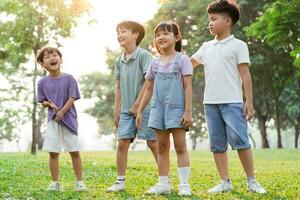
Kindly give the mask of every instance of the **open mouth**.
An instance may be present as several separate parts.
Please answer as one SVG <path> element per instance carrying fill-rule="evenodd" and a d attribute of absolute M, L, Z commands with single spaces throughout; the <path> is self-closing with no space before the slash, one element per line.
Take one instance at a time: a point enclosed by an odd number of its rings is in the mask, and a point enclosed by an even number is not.
<path fill-rule="evenodd" d="M 57 65 L 58 62 L 56 61 L 52 61 L 51 60 L 50 65 L 53 66 Z"/>
<path fill-rule="evenodd" d="M 125 41 L 125 38 L 119 38 L 118 41 L 121 42 Z"/>

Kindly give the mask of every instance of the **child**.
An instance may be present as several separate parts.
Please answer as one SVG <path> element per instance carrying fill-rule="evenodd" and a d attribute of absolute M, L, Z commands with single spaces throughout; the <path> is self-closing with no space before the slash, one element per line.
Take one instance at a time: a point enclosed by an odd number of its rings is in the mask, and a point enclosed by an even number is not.
<path fill-rule="evenodd" d="M 118 128 L 117 133 L 118 137 L 117 156 L 117 178 L 115 183 L 106 190 L 109 192 L 117 192 L 125 190 L 125 174 L 127 166 L 128 150 L 130 145 L 134 140 L 137 134 L 139 139 L 146 140 L 148 146 L 152 152 L 156 161 L 157 158 L 157 145 L 155 132 L 147 126 L 150 113 L 150 109 L 148 107 L 143 113 L 143 128 L 140 130 L 137 129 L 135 121 L 136 113 L 145 90 L 144 82 L 145 82 L 144 74 L 146 73 L 148 65 L 152 59 L 151 55 L 145 50 L 139 47 L 138 46 L 144 37 L 145 32 L 144 28 L 141 24 L 131 21 L 123 21 L 117 25 L 116 32 L 117 30 L 118 41 L 120 45 L 124 50 L 124 52 L 121 56 L 117 58 L 115 65 L 115 77 L 116 81 L 115 100 L 115 107 L 114 116 L 115 126 Z"/>
<path fill-rule="evenodd" d="M 61 189 L 61 187 L 58 181 L 59 171 L 59 166 L 58 162 L 59 154 L 62 150 L 62 146 L 65 151 L 69 152 L 72 159 L 72 162 L 76 177 L 76 191 L 84 191 L 86 188 L 82 179 L 82 164 L 79 149 L 77 132 L 78 130 L 77 113 L 74 105 L 74 101 L 80 98 L 78 87 L 75 79 L 71 75 L 61 72 L 60 67 L 62 60 L 62 54 L 57 48 L 45 47 L 39 53 L 37 57 L 37 62 L 40 63 L 43 68 L 48 71 L 49 75 L 42 78 L 38 83 L 38 92 L 37 96 L 38 102 L 42 104 L 44 107 L 48 107 L 48 118 L 47 129 L 43 146 L 43 150 L 49 152 L 49 166 L 53 182 L 49 186 L 48 190 L 53 191 L 57 191 Z"/>
<path fill-rule="evenodd" d="M 186 145 L 185 130 L 192 126 L 192 73 L 193 69 L 189 58 L 181 53 L 181 48 L 182 38 L 178 26 L 174 23 L 161 23 L 154 29 L 155 37 L 155 45 L 161 56 L 152 61 L 148 69 L 146 76 L 146 83 L 147 87 L 137 114 L 137 126 L 141 128 L 141 123 L 143 119 L 142 112 L 153 94 L 152 100 L 150 117 L 148 126 L 156 130 L 158 142 L 158 160 L 159 182 L 155 186 L 150 188 L 147 192 L 149 194 L 170 194 L 172 185 L 169 179 L 169 174 L 170 158 L 169 154 L 170 148 L 170 133 L 172 133 L 178 162 L 178 170 L 180 182 L 178 188 L 180 196 L 187 196 L 191 195 L 191 189 L 188 183 L 188 179 L 190 171 L 190 166 L 188 153 Z"/>
<path fill-rule="evenodd" d="M 250 191 L 260 193 L 266 193 L 265 189 L 256 180 L 254 174 L 253 159 L 248 138 L 247 129 L 247 120 L 251 119 L 255 112 L 253 107 L 252 84 L 251 77 L 248 66 L 250 62 L 247 44 L 231 35 L 231 28 L 239 19 L 239 11 L 237 7 L 224 0 L 219 1 L 215 1 L 207 7 L 207 11 L 209 19 L 209 30 L 211 34 L 215 36 L 215 39 L 204 43 L 196 53 L 191 57 L 191 61 L 194 67 L 201 63 L 205 68 L 205 78 L 206 82 L 204 96 L 204 105 L 206 118 L 211 144 L 211 151 L 213 152 L 214 158 L 221 180 L 220 184 L 208 190 L 208 193 L 213 193 L 231 191 L 233 187 L 228 174 L 228 166 L 227 149 L 228 141 L 233 149 L 237 151 L 247 177 L 247 186 Z M 246 100 L 243 107 L 243 95 L 242 86 L 243 84 Z"/>

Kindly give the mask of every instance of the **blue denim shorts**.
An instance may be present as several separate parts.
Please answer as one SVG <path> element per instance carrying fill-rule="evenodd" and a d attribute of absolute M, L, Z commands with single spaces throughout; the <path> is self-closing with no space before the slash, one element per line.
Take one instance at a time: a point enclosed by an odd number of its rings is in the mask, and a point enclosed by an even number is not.
<path fill-rule="evenodd" d="M 138 139 L 147 140 L 156 140 L 156 134 L 154 130 L 148 127 L 148 123 L 150 114 L 150 111 L 144 111 L 142 114 L 142 120 L 143 118 L 142 125 L 142 130 L 138 130 L 136 126 L 136 122 L 135 118 L 127 113 L 121 113 L 120 115 L 119 124 L 117 132 L 117 136 L 118 140 L 123 139 L 132 139 L 132 142 L 136 136 L 137 134 Z"/>
<path fill-rule="evenodd" d="M 226 104 L 205 104 L 204 106 L 206 121 L 209 133 L 211 149 L 211 151 L 217 153 L 226 152 L 228 144 L 229 143 L 233 150 L 243 149 L 247 149 L 251 148 L 249 141 L 247 130 L 247 122 L 243 114 L 243 103 L 230 103 Z"/>

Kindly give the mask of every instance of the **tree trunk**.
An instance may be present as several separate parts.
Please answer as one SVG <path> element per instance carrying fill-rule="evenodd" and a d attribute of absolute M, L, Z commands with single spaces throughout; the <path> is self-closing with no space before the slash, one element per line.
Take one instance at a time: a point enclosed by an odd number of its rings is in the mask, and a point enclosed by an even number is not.
<path fill-rule="evenodd" d="M 37 129 L 37 136 L 38 150 L 41 150 L 42 148 L 44 139 L 42 135 L 42 126 L 45 121 L 46 117 L 46 113 L 44 108 L 43 108 L 38 111 Z M 44 76 L 46 75 L 46 71 L 45 70 L 43 74 Z"/>
<path fill-rule="evenodd" d="M 295 148 L 298 148 L 298 141 L 300 134 L 300 114 L 298 114 L 296 126 L 295 124 Z"/>
<path fill-rule="evenodd" d="M 253 148 L 255 149 L 256 147 L 256 143 L 252 135 L 253 134 L 248 133 L 250 134 L 248 134 L 253 144 Z"/>
<path fill-rule="evenodd" d="M 267 118 L 265 116 L 259 115 L 258 114 L 259 128 L 262 140 L 262 148 L 270 148 L 270 147 L 267 137 L 267 133 L 266 122 Z"/>
<path fill-rule="evenodd" d="M 36 154 L 37 146 L 37 135 L 38 137 L 37 130 L 37 119 L 36 115 L 37 109 L 36 92 L 36 88 L 37 70 L 37 64 L 35 61 L 35 66 L 33 76 L 33 101 L 32 118 L 32 139 L 31 150 L 31 154 L 35 155 Z"/>
<path fill-rule="evenodd" d="M 191 137 L 192 143 L 192 150 L 196 150 L 197 143 L 197 139 L 196 135 L 194 135 Z"/>
<path fill-rule="evenodd" d="M 277 138 L 277 148 L 283 148 L 281 134 L 281 120 L 279 104 L 278 99 L 275 100 L 275 106 L 276 118 L 276 122 Z"/>

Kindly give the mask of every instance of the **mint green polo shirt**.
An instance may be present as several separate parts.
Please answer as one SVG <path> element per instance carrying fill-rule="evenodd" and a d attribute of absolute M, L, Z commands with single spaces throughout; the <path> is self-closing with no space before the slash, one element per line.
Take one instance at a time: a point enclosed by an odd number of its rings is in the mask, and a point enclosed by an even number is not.
<path fill-rule="evenodd" d="M 145 81 L 145 75 L 152 58 L 151 54 L 143 48 L 137 47 L 128 60 L 125 59 L 125 53 L 118 57 L 115 63 L 115 69 L 114 71 L 116 80 L 120 80 L 121 100 L 121 113 L 128 113 L 129 110 L 134 103 L 138 96 L 142 88 Z M 149 104 L 145 110 L 150 110 Z"/>

